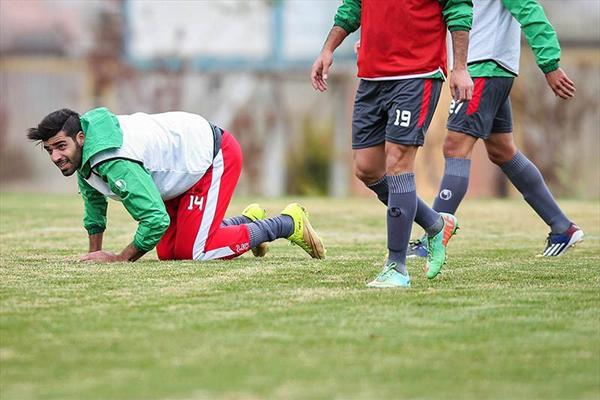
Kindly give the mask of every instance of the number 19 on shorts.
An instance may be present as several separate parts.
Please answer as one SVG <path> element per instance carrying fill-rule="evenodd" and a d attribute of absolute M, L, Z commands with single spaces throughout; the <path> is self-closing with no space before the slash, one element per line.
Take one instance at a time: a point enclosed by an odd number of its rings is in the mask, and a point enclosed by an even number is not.
<path fill-rule="evenodd" d="M 411 112 L 407 110 L 402 110 L 396 109 L 396 118 L 394 124 L 395 126 L 408 127 L 410 126 L 411 114 Z"/>

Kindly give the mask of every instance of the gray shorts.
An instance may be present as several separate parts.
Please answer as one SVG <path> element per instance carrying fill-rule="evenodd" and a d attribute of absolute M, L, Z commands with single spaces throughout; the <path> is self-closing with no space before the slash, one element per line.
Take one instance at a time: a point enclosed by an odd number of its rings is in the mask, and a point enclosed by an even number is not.
<path fill-rule="evenodd" d="M 412 79 L 381 81 L 361 80 L 356 95 L 352 123 L 352 149 L 358 149 L 376 146 L 388 141 L 395 144 L 423 146 L 425 134 L 434 114 L 440 95 L 443 81 L 439 79 L 430 79 L 416 78 Z"/>
<path fill-rule="evenodd" d="M 483 139 L 488 139 L 491 133 L 511 133 L 513 130 L 512 113 L 510 99 L 509 95 L 513 84 L 514 78 L 502 77 L 494 77 L 490 78 L 474 78 L 475 85 L 472 99 L 467 102 L 457 103 L 453 101 L 450 106 L 447 125 L 447 129 Z"/>

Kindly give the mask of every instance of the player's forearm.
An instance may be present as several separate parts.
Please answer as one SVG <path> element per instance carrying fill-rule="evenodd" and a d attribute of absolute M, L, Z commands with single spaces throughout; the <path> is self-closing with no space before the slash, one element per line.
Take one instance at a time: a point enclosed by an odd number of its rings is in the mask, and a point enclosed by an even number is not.
<path fill-rule="evenodd" d="M 168 228 L 171 220 L 166 212 L 163 214 L 156 214 L 151 216 L 146 220 L 141 220 L 135 235 L 132 244 L 135 248 L 144 253 L 148 252 L 156 246 Z"/>
<path fill-rule="evenodd" d="M 99 232 L 101 233 L 90 234 L 89 237 L 89 251 L 90 253 L 96 251 L 102 250 L 103 236 L 103 232 Z"/>
<path fill-rule="evenodd" d="M 455 31 L 450 33 L 452 37 L 453 55 L 453 71 L 463 70 L 467 70 L 468 44 L 469 46 L 469 33 L 466 31 Z"/>
<path fill-rule="evenodd" d="M 146 252 L 146 251 L 139 249 L 134 243 L 130 243 L 118 256 L 119 260 L 122 261 L 126 261 L 133 262 L 137 260 L 143 256 Z"/>
<path fill-rule="evenodd" d="M 348 34 L 344 29 L 338 26 L 333 26 L 329 33 L 327 38 L 323 46 L 322 51 L 325 51 L 333 53 L 337 47 L 341 44 Z"/>

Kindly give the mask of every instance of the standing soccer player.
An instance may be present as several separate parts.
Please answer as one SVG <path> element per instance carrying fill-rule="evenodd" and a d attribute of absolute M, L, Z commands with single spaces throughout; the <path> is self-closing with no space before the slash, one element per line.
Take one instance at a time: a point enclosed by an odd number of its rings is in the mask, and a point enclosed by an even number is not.
<path fill-rule="evenodd" d="M 488 0 L 475 2 L 473 27 L 471 31 L 468 57 L 469 73 L 475 80 L 473 100 L 464 102 L 452 102 L 447 125 L 448 130 L 444 145 L 445 170 L 433 208 L 439 212 L 455 214 L 467 190 L 470 171 L 470 157 L 477 139 L 484 139 L 489 159 L 498 165 L 532 208 L 551 229 L 542 256 L 560 256 L 583 238 L 584 232 L 564 214 L 548 189 L 537 167 L 518 150 L 514 142 L 511 105 L 509 95 L 519 68 L 521 28 L 534 54 L 537 64 L 546 77 L 547 83 L 556 95 L 564 100 L 574 97 L 575 86 L 559 66 L 560 48 L 556 33 L 547 18 L 542 7 L 534 0 Z M 426 241 L 419 240 L 411 243 L 409 255 L 427 256 Z M 418 208 L 417 215 L 422 211 Z"/>
<path fill-rule="evenodd" d="M 361 42 L 358 52 L 358 76 L 361 80 L 355 99 L 352 127 L 353 160 L 355 175 L 387 205 L 387 233 L 388 257 L 382 272 L 368 285 L 374 287 L 410 287 L 410 278 L 406 268 L 406 250 L 418 202 L 414 174 L 414 161 L 418 147 L 424 144 L 424 137 L 437 105 L 447 66 L 446 43 L 446 30 L 451 30 L 454 55 L 454 66 L 450 84 L 453 95 L 459 102 L 470 99 L 473 85 L 466 68 L 468 36 L 472 18 L 472 2 L 465 0 L 405 0 L 401 1 L 345 0 L 336 13 L 333 26 L 318 57 L 312 66 L 311 77 L 313 88 L 324 92 L 327 88 L 327 74 L 333 62 L 333 53 L 347 35 L 361 27 Z M 458 227 L 454 215 L 439 214 L 420 201 L 422 211 L 418 220 L 428 233 L 429 255 L 427 266 L 430 271 L 438 271 L 446 260 L 446 243 Z"/>
<path fill-rule="evenodd" d="M 183 112 L 152 114 L 115 115 L 105 108 L 98 108 L 81 115 L 69 109 L 58 110 L 46 116 L 37 127 L 28 130 L 28 139 L 42 142 L 52 161 L 61 171 L 64 176 L 70 176 L 76 172 L 85 210 L 83 222 L 89 236 L 89 252 L 80 260 L 100 262 L 135 261 L 156 246 L 159 260 L 185 259 L 202 260 L 234 258 L 253 248 L 255 255 L 262 256 L 266 251 L 266 242 L 285 237 L 303 249 L 313 258 L 324 258 L 325 251 L 321 240 L 311 226 L 305 209 L 296 203 L 289 204 L 276 218 L 266 219 L 265 210 L 256 204 L 248 206 L 242 215 L 222 221 L 241 173 L 242 153 L 239 144 L 232 135 L 197 115 Z M 120 201 L 139 225 L 132 241 L 120 254 L 102 251 L 103 234 L 106 227 L 107 196 Z"/>

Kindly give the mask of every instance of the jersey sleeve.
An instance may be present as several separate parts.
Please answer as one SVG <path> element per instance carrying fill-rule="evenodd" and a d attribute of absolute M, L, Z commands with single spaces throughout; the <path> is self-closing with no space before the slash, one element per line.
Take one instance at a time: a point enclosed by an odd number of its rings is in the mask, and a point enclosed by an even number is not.
<path fill-rule="evenodd" d="M 106 224 L 107 202 L 106 197 L 99 192 L 86 182 L 80 174 L 78 174 L 78 182 L 79 190 L 84 202 L 84 210 L 83 225 L 89 235 L 105 232 Z"/>
<path fill-rule="evenodd" d="M 129 213 L 139 224 L 133 240 L 135 247 L 146 252 L 154 248 L 170 224 L 170 220 L 159 192 L 150 175 L 140 164 L 132 161 L 121 159 L 105 161 L 96 168 L 101 177 L 105 179 L 113 193 L 118 196 Z"/>
<path fill-rule="evenodd" d="M 536 0 L 502 0 L 504 5 L 510 12 L 516 20 L 520 23 L 526 39 L 534 54 L 537 64 L 544 73 L 548 73 L 555 70 L 559 67 L 560 55 L 561 51 L 557 35 L 554 29 L 548 20 L 542 7 Z"/>
<path fill-rule="evenodd" d="M 442 14 L 445 22 L 450 32 L 459 31 L 470 31 L 472 26 L 473 14 L 473 4 L 472 0 L 438 0 L 443 7 Z"/>
<path fill-rule="evenodd" d="M 343 2 L 338 8 L 334 18 L 334 26 L 338 26 L 345 30 L 349 34 L 355 31 L 360 27 L 361 17 L 361 0 L 343 0 Z"/>

